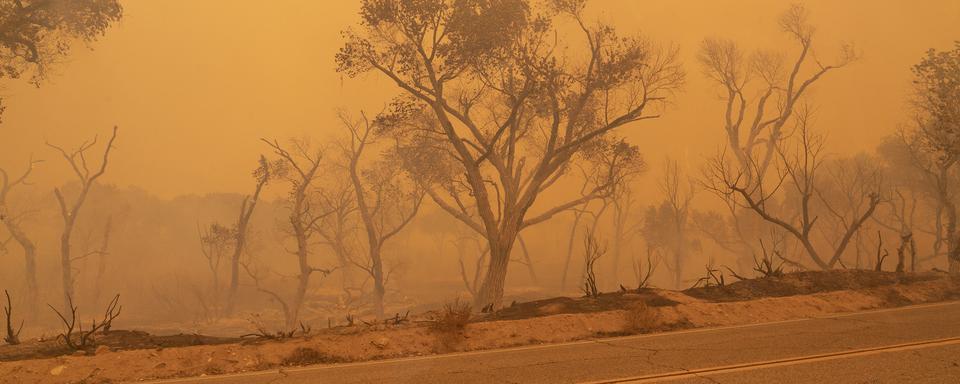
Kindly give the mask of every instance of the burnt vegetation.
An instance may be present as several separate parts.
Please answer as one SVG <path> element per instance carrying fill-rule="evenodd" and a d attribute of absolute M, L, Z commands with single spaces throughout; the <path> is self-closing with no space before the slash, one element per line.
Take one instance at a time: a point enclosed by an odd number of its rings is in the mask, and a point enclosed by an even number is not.
<path fill-rule="evenodd" d="M 58 335 L 58 339 L 62 341 L 65 345 L 74 350 L 83 350 L 95 346 L 96 338 L 97 334 L 108 334 L 111 330 L 113 321 L 120 315 L 122 308 L 119 304 L 119 293 L 109 303 L 104 311 L 101 321 L 98 323 L 96 318 L 92 319 L 88 328 L 84 331 L 83 324 L 83 320 L 79 318 L 78 311 L 79 308 L 73 304 L 72 298 L 68 297 L 67 300 L 69 310 L 67 316 L 52 306 L 48 304 L 50 308 L 58 317 L 61 321 L 63 326 L 63 331 Z"/>
<path fill-rule="evenodd" d="M 245 169 L 218 168 L 228 159 L 190 159 L 192 165 L 210 161 L 218 172 L 246 177 L 241 192 L 161 198 L 133 187 L 117 187 L 126 173 L 123 140 L 144 140 L 140 133 L 114 128 L 67 145 L 69 134 L 33 144 L 45 151 L 0 169 L 0 279 L 6 284 L 2 360 L 96 353 L 97 349 L 160 349 L 173 346 L 231 343 L 300 345 L 319 337 L 413 329 L 436 337 L 438 352 L 462 350 L 477 322 L 616 311 L 620 335 L 689 327 L 690 323 L 661 317 L 661 308 L 682 305 L 683 300 L 714 303 L 857 289 L 882 295 L 890 306 L 912 302 L 893 287 L 960 276 L 960 43 L 919 56 L 911 70 L 912 88 L 903 101 L 909 112 L 875 149 L 847 154 L 831 133 L 845 128 L 832 105 L 822 105 L 824 85 L 857 70 L 861 55 L 857 47 L 821 38 L 807 8 L 792 4 L 765 26 L 785 43 L 772 51 L 717 37 L 705 37 L 685 64 L 679 46 L 609 24 L 584 0 L 364 0 L 358 5 L 359 21 L 342 32 L 333 60 L 344 89 L 387 83 L 391 94 L 375 109 L 342 106 L 331 120 L 299 137 L 250 137 Z M 122 18 L 122 8 L 116 0 L 0 1 L 0 82 L 24 80 L 39 87 L 77 44 L 92 44 Z M 693 75 L 710 84 L 696 91 L 720 96 L 703 137 L 719 138 L 713 153 L 651 159 L 644 155 L 660 144 L 637 132 L 664 128 Z M 351 361 L 329 348 L 298 347 L 270 367 Z M 162 336 L 116 329 L 123 326 L 197 333 Z M 364 344 L 393 357 L 390 342 L 377 339 Z M 679 130 L 668 138 L 688 145 L 694 141 Z M 958 297 L 952 290 L 937 297 Z"/>

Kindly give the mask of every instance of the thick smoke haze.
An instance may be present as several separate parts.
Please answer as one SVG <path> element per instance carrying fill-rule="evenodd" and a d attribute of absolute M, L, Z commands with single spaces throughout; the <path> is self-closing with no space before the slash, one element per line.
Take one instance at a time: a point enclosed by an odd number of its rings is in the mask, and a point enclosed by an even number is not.
<path fill-rule="evenodd" d="M 14 175 L 38 159 L 28 185 L 20 186 L 8 203 L 18 212 L 29 212 L 21 222 L 37 246 L 42 301 L 59 303 L 59 240 L 63 216 L 56 203 L 54 187 L 71 196 L 80 191 L 68 163 L 47 143 L 70 148 L 97 135 L 98 142 L 87 155 L 95 165 L 114 125 L 120 129 L 105 175 L 93 187 L 73 237 L 78 301 L 101 304 L 118 291 L 129 301 L 126 319 L 136 324 L 200 323 L 220 313 L 206 291 L 226 288 L 226 265 L 208 266 L 201 239 L 215 222 L 231 227 L 255 186 L 254 170 L 285 169 L 266 186 L 251 223 L 243 260 L 256 260 L 243 265 L 240 307 L 247 311 L 268 308 L 277 322 L 279 310 L 261 290 L 282 287 L 307 266 L 293 258 L 290 224 L 292 168 L 267 141 L 293 149 L 293 143 L 312 143 L 303 153 L 321 148 L 335 160 L 349 146 L 342 116 L 376 116 L 401 92 L 395 83 L 379 73 L 367 72 L 355 77 L 339 72 L 334 57 L 347 44 L 347 32 L 361 29 L 360 1 L 130 1 L 123 1 L 123 17 L 101 37 L 76 47 L 52 67 L 40 86 L 5 78 L 0 94 L 6 107 L 0 127 L 0 167 Z M 726 90 L 710 79 L 697 57 L 706 38 L 734 40 L 743 52 L 766 51 L 781 53 L 786 66 L 795 61 L 800 46 L 776 22 L 792 2 L 760 0 L 720 1 L 643 1 L 609 0 L 591 2 L 583 17 L 613 25 L 621 36 L 639 34 L 667 50 L 676 48 L 684 80 L 654 112 L 663 116 L 618 128 L 616 133 L 638 148 L 646 162 L 646 170 L 628 184 L 634 202 L 629 217 L 592 220 L 600 204 L 582 217 L 569 208 L 525 231 L 505 263 L 511 264 L 506 297 L 535 297 L 578 294 L 584 272 L 582 231 L 591 225 L 606 241 L 615 229 L 631 239 L 616 244 L 616 255 L 597 262 L 601 289 L 616 290 L 620 284 L 633 284 L 635 264 L 659 246 L 663 254 L 679 254 L 650 280 L 655 286 L 685 289 L 702 274 L 704 263 L 749 270 L 751 243 L 734 251 L 709 236 L 712 229 L 728 227 L 726 205 L 701 185 L 704 167 L 728 143 L 723 127 Z M 796 110 L 813 111 L 812 123 L 826 139 L 823 155 L 828 159 L 872 153 L 912 119 L 910 100 L 915 89 L 911 70 L 930 49 L 951 50 L 960 35 L 960 2 L 953 0 L 924 1 L 888 0 L 871 2 L 811 0 L 804 3 L 816 32 L 801 78 L 806 78 L 821 63 L 835 63 L 848 46 L 858 58 L 815 81 Z M 393 275 L 386 288 L 388 310 L 423 307 L 475 290 L 480 279 L 487 242 L 421 195 L 423 206 L 411 222 L 382 248 L 386 269 Z M 314 320 L 351 308 L 351 301 L 372 291 L 362 266 L 337 257 L 329 239 L 309 242 L 312 268 L 339 268 L 329 276 L 314 278 L 305 316 Z M 899 223 L 866 221 L 841 260 L 866 269 L 876 233 L 882 229 L 894 245 Z M 580 193 L 579 169 L 573 167 L 550 191 L 536 197 L 526 219 Z M 656 245 L 653 240 L 665 215 L 664 195 L 672 193 L 687 199 L 678 236 L 661 233 Z M 20 287 L 21 259 L 14 242 L 1 253 L 0 282 Z M 931 228 L 920 239 L 927 269 L 948 264 Z M 323 163 L 316 184 L 328 186 L 347 179 L 344 164 Z M 818 227 L 816 247 L 833 247 L 845 217 Z M 348 249 L 362 258 L 367 238 L 357 217 L 351 218 Z M 813 268 L 797 241 L 779 232 L 784 251 Z M 839 176 L 835 185 L 823 188 L 824 200 L 838 201 L 849 190 Z M 391 151 L 384 139 L 364 153 L 364 167 Z M 572 37 L 559 56 L 585 58 L 584 42 Z M 757 234 L 773 227 L 752 216 L 742 219 Z M 788 191 L 771 202 L 793 209 Z M 561 33 L 578 28 L 568 19 L 555 25 Z M 931 221 L 932 205 L 926 205 L 916 222 Z M 46 312 L 38 325 L 50 325 L 54 317 Z M 831 206 L 817 206 L 827 223 Z M 258 164 L 261 153 L 269 158 L 269 164 Z M 336 224 L 318 220 L 323 229 Z M 864 202 L 877 191 L 863 192 Z"/>
<path fill-rule="evenodd" d="M 279 1 L 281 2 L 179 1 L 133 1 L 124 4 L 124 19 L 87 50 L 78 48 L 51 72 L 50 80 L 38 89 L 22 82 L 8 84 L 2 91 L 9 108 L 0 127 L 0 164 L 9 167 L 22 163 L 31 154 L 40 159 L 54 159 L 43 143 L 73 144 L 94 134 L 106 135 L 113 124 L 122 127 L 115 161 L 103 182 L 124 186 L 132 184 L 161 197 L 219 192 L 246 192 L 249 182 L 247 169 L 255 165 L 256 155 L 266 151 L 258 138 L 306 136 L 322 139 L 339 131 L 336 109 L 379 111 L 396 93 L 396 86 L 378 75 L 349 80 L 336 73 L 333 56 L 342 44 L 341 31 L 357 23 L 358 2 Z M 929 48 L 950 48 L 960 26 L 960 3 L 950 0 L 921 2 L 897 0 L 865 2 L 806 1 L 816 28 L 817 55 L 828 61 L 837 55 L 840 42 L 852 43 L 863 58 L 817 85 L 812 93 L 820 127 L 829 134 L 831 152 L 868 151 L 905 121 L 910 83 L 910 66 Z M 707 37 L 730 38 L 746 49 L 770 49 L 795 54 L 795 48 L 776 26 L 776 16 L 791 3 L 785 0 L 642 2 L 606 0 L 593 3 L 587 11 L 627 33 L 639 32 L 657 41 L 677 44 L 687 75 L 686 85 L 661 119 L 621 131 L 640 147 L 654 172 L 666 154 L 685 161 L 693 168 L 720 147 L 721 91 L 705 79 L 695 59 L 700 42 Z M 63 163 L 49 161 L 34 175 L 37 187 L 50 189 L 69 174 Z M 638 188 L 641 198 L 653 198 L 657 188 Z M 655 175 L 644 177 L 651 186 Z"/>

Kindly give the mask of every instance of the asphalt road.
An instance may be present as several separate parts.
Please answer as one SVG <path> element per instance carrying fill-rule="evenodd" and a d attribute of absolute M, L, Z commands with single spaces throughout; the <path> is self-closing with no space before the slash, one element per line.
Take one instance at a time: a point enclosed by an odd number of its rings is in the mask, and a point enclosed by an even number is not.
<path fill-rule="evenodd" d="M 571 343 L 360 363 L 308 367 L 236 375 L 177 380 L 167 382 L 210 384 L 257 383 L 640 383 L 655 382 L 678 383 L 960 383 L 960 303 L 954 302 L 755 325 L 707 329 L 593 340 Z"/>

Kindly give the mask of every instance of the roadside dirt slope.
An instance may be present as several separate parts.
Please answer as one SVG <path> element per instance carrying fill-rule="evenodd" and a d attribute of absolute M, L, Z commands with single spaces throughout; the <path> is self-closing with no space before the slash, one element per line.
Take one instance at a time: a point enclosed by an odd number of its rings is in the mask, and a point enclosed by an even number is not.
<path fill-rule="evenodd" d="M 557 342 L 677 329 L 757 323 L 826 315 L 836 313 L 960 299 L 960 281 L 937 273 L 897 275 L 892 273 L 861 271 L 833 271 L 790 274 L 780 278 L 747 280 L 720 287 L 695 288 L 681 292 L 652 289 L 604 294 L 597 298 L 556 298 L 512 305 L 496 313 L 475 318 L 461 330 L 439 330 L 426 320 L 431 314 L 422 314 L 398 325 L 359 325 L 326 329 L 307 336 L 281 340 L 246 340 L 185 335 L 158 337 L 132 331 L 114 331 L 100 338 L 97 349 L 72 354 L 56 341 L 31 341 L 19 346 L 0 345 L 0 377 L 1 383 L 107 383 L 222 374 L 312 364 L 349 362 Z"/>

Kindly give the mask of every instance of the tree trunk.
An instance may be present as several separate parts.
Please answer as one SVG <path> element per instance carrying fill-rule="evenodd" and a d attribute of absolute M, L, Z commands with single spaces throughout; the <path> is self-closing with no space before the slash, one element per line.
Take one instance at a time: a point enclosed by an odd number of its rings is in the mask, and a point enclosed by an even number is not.
<path fill-rule="evenodd" d="M 301 309 L 305 300 L 305 298 L 310 279 L 311 271 L 303 271 L 303 269 L 298 277 L 298 284 L 294 299 L 291 306 L 286 314 L 286 330 L 292 330 L 296 328 L 299 318 Z"/>
<path fill-rule="evenodd" d="M 297 254 L 300 273 L 298 277 L 298 285 L 292 305 L 289 309 L 286 321 L 287 330 L 291 330 L 295 328 L 299 319 L 301 309 L 304 302 L 309 283 L 310 277 L 313 271 L 308 262 L 307 240 L 306 231 L 298 220 L 294 219 L 292 222 L 297 243 Z M 297 213 L 299 212 L 300 204 L 296 204 Z"/>
<path fill-rule="evenodd" d="M 612 284 L 620 284 L 619 267 L 623 244 L 625 239 L 624 226 L 624 218 L 627 213 L 618 206 L 620 205 L 615 205 L 616 208 L 614 218 L 614 228 L 612 254 L 612 268 L 610 276 L 612 277 Z"/>
<path fill-rule="evenodd" d="M 501 307 L 507 273 L 512 245 L 516 238 L 516 231 L 502 235 L 503 241 L 491 241 L 490 256 L 490 262 L 484 279 L 474 303 L 477 308 L 484 309 L 497 309 Z"/>
<path fill-rule="evenodd" d="M 239 286 L 240 252 L 235 252 L 231 259 L 230 284 L 228 288 L 227 299 L 227 303 L 224 312 L 224 316 L 229 316 L 233 313 L 236 303 L 236 299 Z M 237 242 L 237 247 L 240 247 L 240 241 Z"/>
<path fill-rule="evenodd" d="M 916 247 L 916 243 L 912 236 L 911 235 L 910 244 L 910 250 L 911 254 L 910 265 L 910 271 L 912 272 L 916 272 L 917 256 Z"/>
<path fill-rule="evenodd" d="M 4 220 L 8 231 L 14 239 L 20 245 L 23 250 L 24 254 L 25 275 L 24 275 L 27 291 L 26 299 L 27 315 L 28 319 L 35 319 L 37 314 L 39 295 L 39 286 L 37 281 L 36 264 L 36 247 L 33 243 L 13 220 Z"/>
<path fill-rule="evenodd" d="M 236 241 L 233 251 L 234 251 L 230 261 L 230 281 L 227 293 L 227 302 L 224 311 L 224 316 L 230 316 L 234 311 L 236 304 L 237 294 L 239 287 L 239 272 L 242 254 L 245 248 L 249 221 L 258 198 L 261 185 L 259 185 L 249 208 L 249 210 L 242 210 L 241 216 L 237 224 Z M 246 209 L 246 201 L 241 207 Z M 213 273 L 217 279 L 217 272 Z"/>
<path fill-rule="evenodd" d="M 375 314 L 378 321 L 383 320 L 384 316 L 384 303 L 385 289 L 383 269 L 382 260 L 380 252 L 380 247 L 374 244 L 371 244 L 370 252 L 372 275 L 374 282 L 374 304 Z"/>
<path fill-rule="evenodd" d="M 351 264 L 342 240 L 338 239 L 336 244 L 334 244 L 334 248 L 340 268 L 341 280 L 341 288 L 346 291 L 348 289 L 352 286 Z"/>
<path fill-rule="evenodd" d="M 94 289 L 93 303 L 98 303 L 100 295 L 101 295 L 106 272 L 107 257 L 109 245 L 110 236 L 112 229 L 112 217 L 108 217 L 104 229 L 103 237 L 100 249 L 98 253 L 99 258 L 98 261 L 97 272 Z"/>
<path fill-rule="evenodd" d="M 947 241 L 947 246 L 948 270 L 951 275 L 960 275 L 960 233 L 957 232 L 957 212 L 956 205 L 950 199 L 945 186 L 940 186 L 940 195 L 941 201 L 945 208 L 947 219 L 947 227 L 946 231 Z M 947 179 L 944 175 L 943 180 Z"/>
<path fill-rule="evenodd" d="M 61 250 L 60 254 L 62 287 L 63 287 L 64 310 L 70 312 L 74 294 L 73 286 L 72 265 L 70 246 L 70 242 L 73 224 L 72 221 L 68 221 L 61 236 L 60 246 Z"/>
<path fill-rule="evenodd" d="M 40 292 L 37 280 L 36 263 L 36 248 L 28 239 L 26 244 L 23 244 L 25 263 L 25 277 L 27 288 L 27 315 L 29 319 L 36 319 L 39 303 Z"/>
<path fill-rule="evenodd" d="M 567 252 L 561 277 L 560 292 L 565 292 L 570 263 L 572 258 L 575 234 L 580 220 L 583 214 L 580 210 L 575 213 L 573 224 L 571 226 L 567 246 Z"/>
<path fill-rule="evenodd" d="M 683 289 L 683 263 L 686 259 L 687 247 L 687 242 L 685 234 L 686 220 L 683 220 L 677 220 L 675 229 L 677 234 L 675 246 L 674 247 L 674 257 L 675 269 L 674 274 L 675 288 L 679 290 Z M 678 210 L 675 215 L 679 219 L 683 213 Z"/>
<path fill-rule="evenodd" d="M 682 250 L 678 249 L 674 251 L 674 261 L 675 265 L 674 276 L 674 283 L 677 290 L 683 290 L 683 268 L 682 268 L 684 256 Z"/>

